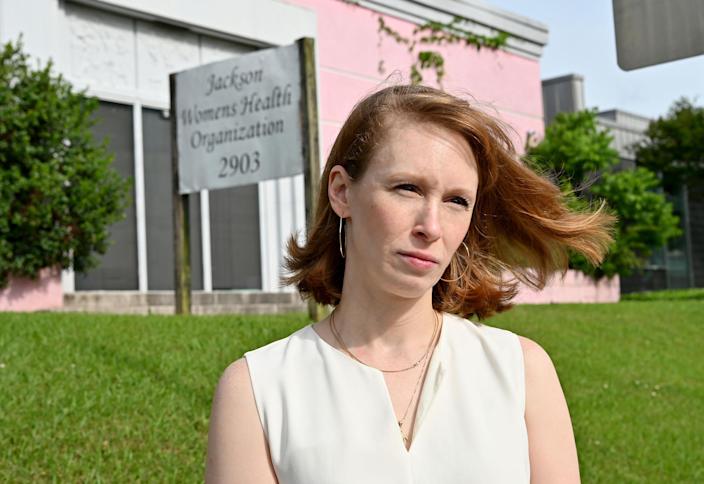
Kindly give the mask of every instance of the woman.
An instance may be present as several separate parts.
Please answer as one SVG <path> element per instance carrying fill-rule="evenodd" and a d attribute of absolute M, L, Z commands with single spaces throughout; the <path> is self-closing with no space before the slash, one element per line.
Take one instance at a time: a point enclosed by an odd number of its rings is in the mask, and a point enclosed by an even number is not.
<path fill-rule="evenodd" d="M 536 287 L 542 287 L 552 270 L 565 269 L 570 248 L 598 263 L 609 245 L 611 217 L 600 211 L 574 214 L 566 208 L 560 190 L 521 163 L 499 122 L 460 99 L 429 87 L 397 86 L 380 91 L 359 102 L 341 129 L 324 170 L 314 226 L 304 247 L 291 238 L 287 262 L 290 278 L 304 296 L 335 307 L 330 316 L 270 345 L 249 352 L 226 369 L 216 390 L 210 428 L 206 477 L 209 482 L 266 483 L 572 483 L 579 482 L 577 454 L 567 406 L 551 359 L 537 343 L 509 332 L 462 319 L 472 315 L 481 318 L 508 308 L 516 290 L 516 280 L 506 280 L 509 273 Z"/>

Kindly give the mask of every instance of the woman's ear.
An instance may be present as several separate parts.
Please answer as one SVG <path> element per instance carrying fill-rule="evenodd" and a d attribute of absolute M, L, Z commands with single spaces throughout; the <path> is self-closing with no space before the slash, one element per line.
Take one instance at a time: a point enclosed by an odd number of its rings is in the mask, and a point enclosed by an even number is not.
<path fill-rule="evenodd" d="M 342 218 L 346 218 L 350 216 L 349 199 L 349 191 L 351 187 L 352 179 L 342 165 L 335 165 L 331 170 L 328 179 L 328 197 L 332 208 L 337 215 Z"/>

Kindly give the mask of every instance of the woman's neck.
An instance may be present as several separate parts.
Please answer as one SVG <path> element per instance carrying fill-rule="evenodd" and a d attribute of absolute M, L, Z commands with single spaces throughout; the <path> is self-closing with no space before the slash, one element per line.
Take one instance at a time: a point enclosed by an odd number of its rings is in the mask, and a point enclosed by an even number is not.
<path fill-rule="evenodd" d="M 343 296 L 334 313 L 334 324 L 348 349 L 359 349 L 383 358 L 396 356 L 401 357 L 417 354 L 418 350 L 426 347 L 433 334 L 437 322 L 435 313 L 432 307 L 432 292 L 418 299 L 391 298 L 382 294 L 370 295 L 356 294 L 352 291 L 343 291 Z"/>

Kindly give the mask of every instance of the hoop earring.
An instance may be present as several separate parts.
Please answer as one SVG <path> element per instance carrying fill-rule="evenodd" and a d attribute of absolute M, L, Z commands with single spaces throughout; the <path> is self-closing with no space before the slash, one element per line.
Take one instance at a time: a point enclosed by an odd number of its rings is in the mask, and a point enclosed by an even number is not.
<path fill-rule="evenodd" d="M 343 246 L 343 231 L 344 219 L 340 216 L 339 223 L 338 235 L 339 243 L 339 248 L 340 254 L 343 259 L 345 258 L 345 254 Z"/>
<path fill-rule="evenodd" d="M 468 262 L 465 266 L 464 270 L 457 279 L 443 279 L 441 276 L 440 280 L 446 282 L 455 282 L 461 279 L 466 273 L 469 268 L 469 264 Z M 470 256 L 469 249 L 466 243 L 463 240 L 462 245 L 464 246 L 465 250 L 467 253 L 467 261 L 469 261 Z"/>

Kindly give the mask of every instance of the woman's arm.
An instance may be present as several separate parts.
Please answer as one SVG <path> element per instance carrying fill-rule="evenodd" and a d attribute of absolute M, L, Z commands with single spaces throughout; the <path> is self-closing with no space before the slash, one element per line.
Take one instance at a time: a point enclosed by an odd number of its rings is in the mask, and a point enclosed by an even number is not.
<path fill-rule="evenodd" d="M 575 484 L 580 482 L 579 468 L 576 448 L 571 421 L 566 401 L 558 377 L 551 359 L 542 347 L 530 339 L 519 336 L 523 352 L 525 366 L 526 400 L 525 418 L 528 434 L 531 475 L 531 484 Z"/>
<path fill-rule="evenodd" d="M 207 484 L 226 483 L 249 484 L 276 484 L 277 480 L 270 459 L 266 439 L 259 419 L 246 360 L 241 358 L 230 365 L 224 372 L 215 391 L 210 421 L 206 470 L 206 480 Z"/>

